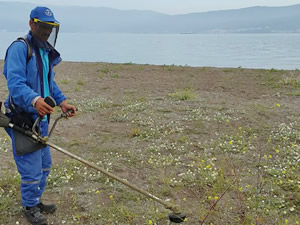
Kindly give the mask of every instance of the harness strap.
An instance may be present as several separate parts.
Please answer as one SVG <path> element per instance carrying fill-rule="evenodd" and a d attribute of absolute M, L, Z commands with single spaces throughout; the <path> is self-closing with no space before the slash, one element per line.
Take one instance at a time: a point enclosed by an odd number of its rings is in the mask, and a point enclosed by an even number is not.
<path fill-rule="evenodd" d="M 28 63 L 32 56 L 32 47 L 28 40 L 27 35 L 26 35 L 22 37 L 20 37 L 16 40 L 19 41 L 24 41 L 27 47 L 27 56 L 26 63 Z"/>
<path fill-rule="evenodd" d="M 10 110 L 13 114 L 15 114 L 20 110 L 18 110 L 13 102 L 13 100 L 11 96 L 12 95 L 9 95 L 8 106 Z"/>
<path fill-rule="evenodd" d="M 31 43 L 29 41 L 27 37 L 27 35 L 25 35 L 25 36 L 17 38 L 17 40 L 15 40 L 12 44 L 15 42 L 19 41 L 23 41 L 26 44 L 27 48 L 27 54 L 26 63 L 28 63 L 32 57 L 33 52 Z M 10 111 L 14 114 L 15 114 L 19 111 L 20 113 L 20 108 L 16 106 L 13 102 L 13 100 L 11 96 L 9 96 L 8 106 L 9 106 Z M 8 51 L 7 53 L 6 51 L 5 59 L 6 59 Z"/>

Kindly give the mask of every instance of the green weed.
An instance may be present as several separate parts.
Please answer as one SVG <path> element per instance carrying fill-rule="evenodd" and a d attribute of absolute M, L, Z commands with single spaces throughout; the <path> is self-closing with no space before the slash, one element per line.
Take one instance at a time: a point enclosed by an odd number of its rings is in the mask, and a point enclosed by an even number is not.
<path fill-rule="evenodd" d="M 226 73 L 231 73 L 235 70 L 233 69 L 223 69 L 223 72 Z"/>
<path fill-rule="evenodd" d="M 130 62 L 126 62 L 128 63 L 124 63 L 123 65 L 134 65 L 136 63 Z"/>
<path fill-rule="evenodd" d="M 110 72 L 110 69 L 106 67 L 102 68 L 104 69 L 98 70 L 101 72 L 105 74 L 106 74 Z"/>
<path fill-rule="evenodd" d="M 19 203 L 20 197 L 20 189 L 19 191 L 20 183 L 20 177 L 17 173 L 13 174 L 10 173 L 12 172 L 6 171 L 1 171 L 0 186 L 0 219 L 1 223 L 5 224 L 9 224 L 10 219 L 9 217 L 15 216 L 19 214 L 20 212 L 20 207 Z"/>
<path fill-rule="evenodd" d="M 296 91 L 294 92 L 288 93 L 289 96 L 300 96 L 300 91 Z"/>
<path fill-rule="evenodd" d="M 113 102 L 104 98 L 90 98 L 92 99 L 79 100 L 75 100 L 69 101 L 78 108 L 78 111 L 83 112 L 92 112 L 112 106 Z"/>
<path fill-rule="evenodd" d="M 101 79 L 103 79 L 105 75 L 102 73 L 100 73 L 100 75 L 99 73 L 97 77 Z"/>
<path fill-rule="evenodd" d="M 66 85 L 71 83 L 71 79 L 64 79 L 60 81 L 61 84 L 65 84 Z"/>
<path fill-rule="evenodd" d="M 271 73 L 283 73 L 283 72 L 282 68 L 281 70 L 272 68 L 268 70 L 266 70 L 266 72 Z"/>
<path fill-rule="evenodd" d="M 116 73 L 114 73 L 114 75 L 113 73 L 111 77 L 116 79 L 120 78 L 120 75 Z"/>
<path fill-rule="evenodd" d="M 178 100 L 183 100 L 181 101 L 193 99 L 196 97 L 196 93 L 193 90 L 189 89 L 185 89 L 183 90 L 179 90 L 173 93 L 170 93 L 168 96 L 171 98 Z"/>
<path fill-rule="evenodd" d="M 283 85 L 295 87 L 294 88 L 300 89 L 300 77 L 284 77 L 279 83 Z"/>
<path fill-rule="evenodd" d="M 77 80 L 77 84 L 80 85 L 80 86 L 85 85 L 86 82 L 82 80 Z"/>

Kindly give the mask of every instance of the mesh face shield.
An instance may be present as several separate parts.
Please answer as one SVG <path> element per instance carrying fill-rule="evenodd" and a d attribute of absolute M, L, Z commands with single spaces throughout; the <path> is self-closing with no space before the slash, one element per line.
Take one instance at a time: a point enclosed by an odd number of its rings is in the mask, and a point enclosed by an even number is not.
<path fill-rule="evenodd" d="M 48 39 L 48 41 L 50 44 L 50 46 L 51 44 L 54 48 L 57 40 L 59 29 L 59 25 L 54 27 L 53 27 L 52 31 Z"/>
<path fill-rule="evenodd" d="M 55 47 L 56 42 L 59 30 L 59 24 L 57 23 L 49 22 L 45 22 L 40 20 L 36 18 L 33 19 L 35 20 L 33 20 L 36 25 L 36 33 L 41 42 L 48 42 L 51 46 Z"/>

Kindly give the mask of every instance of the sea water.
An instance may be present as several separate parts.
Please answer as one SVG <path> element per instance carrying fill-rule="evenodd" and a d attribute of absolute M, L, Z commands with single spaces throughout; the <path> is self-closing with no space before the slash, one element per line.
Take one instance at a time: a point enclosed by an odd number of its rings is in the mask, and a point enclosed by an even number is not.
<path fill-rule="evenodd" d="M 151 34 L 87 33 L 60 33 L 58 37 L 56 48 L 61 54 L 64 61 L 87 62 L 101 62 L 124 63 L 148 64 L 161 65 L 180 65 L 208 67 L 231 67 L 277 69 L 295 69 L 300 68 L 300 34 L 286 33 L 258 34 Z M 12 41 L 27 33 L 0 32 L 0 59 L 4 58 L 6 49 Z"/>

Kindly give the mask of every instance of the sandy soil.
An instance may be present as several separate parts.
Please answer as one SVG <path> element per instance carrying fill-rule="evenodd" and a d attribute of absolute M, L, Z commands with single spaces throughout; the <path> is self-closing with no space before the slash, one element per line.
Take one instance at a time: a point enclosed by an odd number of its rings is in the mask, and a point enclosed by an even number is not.
<path fill-rule="evenodd" d="M 299 81 L 300 71 L 257 70 L 240 68 L 197 68 L 189 67 L 124 64 L 63 62 L 56 69 L 56 81 L 71 103 L 78 108 L 77 117 L 59 122 L 52 138 L 53 142 L 82 157 L 97 163 L 133 183 L 166 199 L 171 199 L 179 203 L 189 216 L 187 224 L 200 224 L 212 204 L 206 202 L 208 194 L 220 196 L 226 188 L 226 182 L 217 190 L 214 185 L 200 182 L 199 178 L 191 180 L 197 184 L 191 185 L 188 180 L 182 181 L 182 185 L 175 185 L 166 180 L 173 177 L 179 180 L 181 174 L 186 173 L 192 163 L 198 162 L 196 158 L 202 156 L 210 162 L 212 158 L 216 158 L 216 163 L 210 164 L 222 168 L 228 180 L 234 181 L 233 176 L 237 174 L 240 179 L 239 185 L 244 182 L 254 182 L 257 176 L 244 175 L 248 169 L 255 169 L 258 155 L 270 155 L 271 147 L 262 150 L 272 129 L 282 123 L 289 124 L 291 115 L 297 122 L 300 114 Z M 52 150 L 55 179 L 59 179 L 60 167 L 70 172 L 75 179 L 58 184 L 50 184 L 45 196 L 45 201 L 54 201 L 61 210 L 54 216 L 48 216 L 51 224 L 169 224 L 159 211 L 165 212 L 163 207 L 148 201 L 142 197 L 138 198 L 128 188 L 117 184 L 102 177 L 98 180 L 88 173 L 84 173 L 85 168 L 68 161 L 68 157 Z M 239 155 L 235 154 L 210 152 L 206 147 L 211 144 L 211 140 L 219 141 L 224 137 L 232 136 L 241 126 L 244 131 L 250 129 L 256 133 L 253 145 L 257 154 L 253 157 L 253 152 Z M 239 205 L 235 203 L 236 213 L 226 213 L 221 209 L 226 203 L 220 203 L 217 213 L 208 218 L 205 224 L 238 224 L 238 219 L 246 221 L 244 214 L 255 215 L 243 205 L 244 212 L 238 211 Z M 9 144 L 3 142 L 6 133 L 2 132 L 2 148 L 0 158 L 0 174 L 14 173 L 15 169 Z M 13 224 L 27 224 L 17 208 L 8 220 Z M 0 79 L 0 95 L 2 102 L 8 93 L 3 75 Z M 224 202 L 236 199 L 243 203 L 243 198 L 232 190 L 231 194 L 223 198 Z M 96 198 L 90 193 L 98 190 L 103 194 Z M 267 217 L 262 224 L 271 224 L 271 218 Z M 94 215 L 98 209 L 101 219 Z M 170 163 L 165 158 L 173 156 Z M 155 158 L 155 154 L 161 154 L 161 158 Z M 60 113 L 57 108 L 54 118 Z M 0 64 L 1 72 L 3 67 L 3 60 Z M 113 204 L 111 195 L 116 200 Z M 104 211 L 105 206 L 111 211 Z M 280 216 L 277 221 L 285 219 Z M 73 175 L 77 171 L 80 176 Z M 18 201 L 16 207 L 20 207 Z"/>

